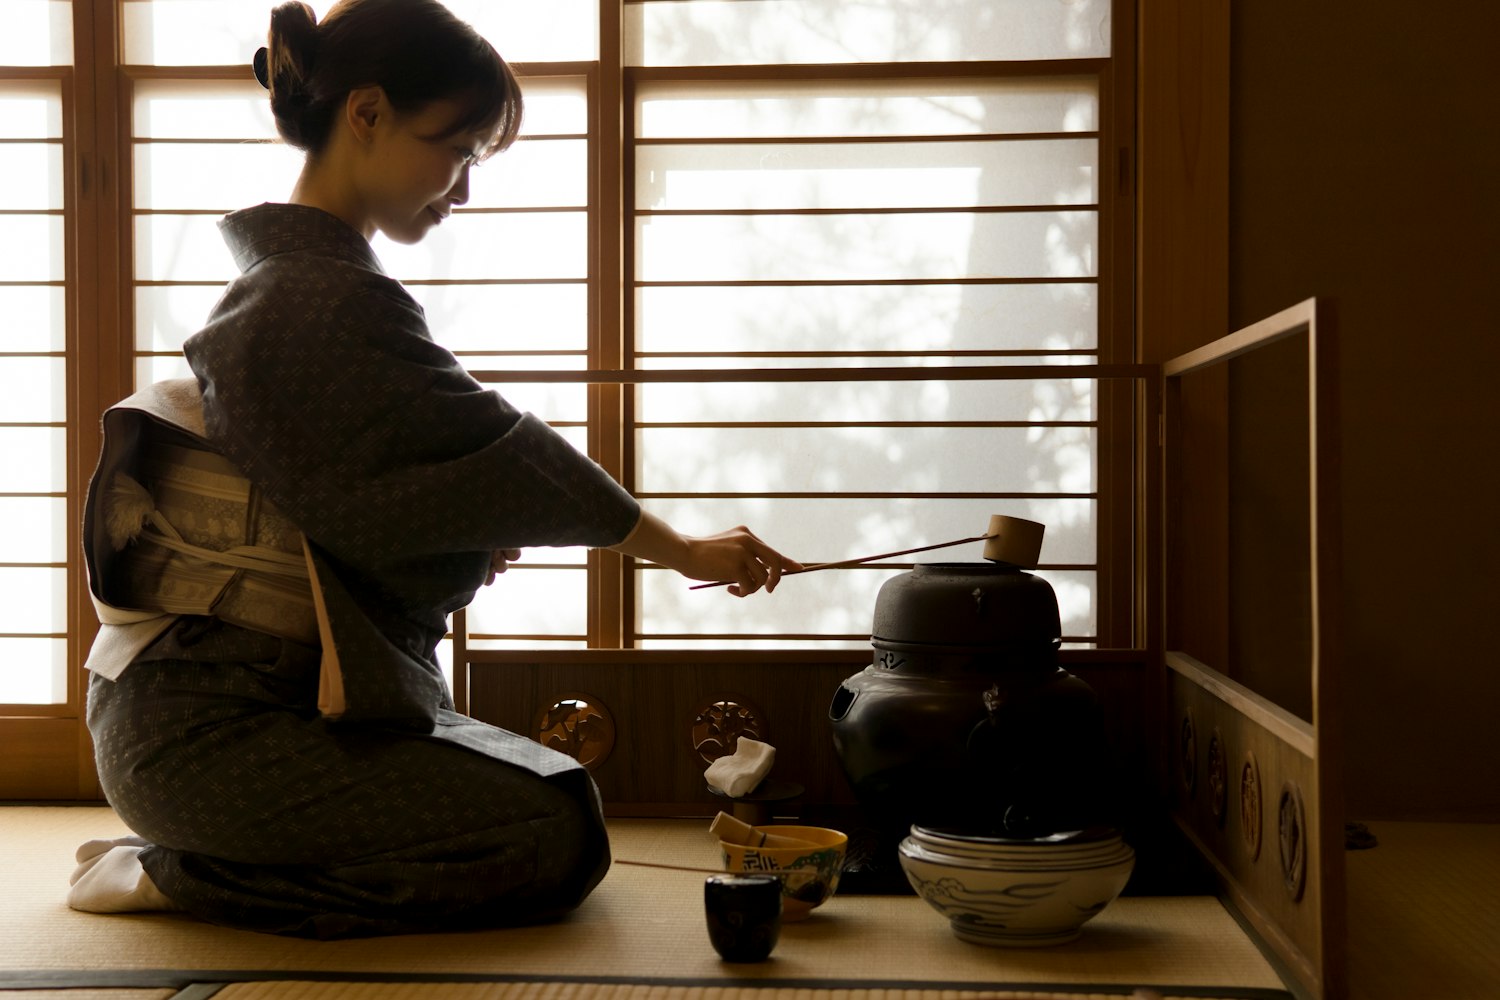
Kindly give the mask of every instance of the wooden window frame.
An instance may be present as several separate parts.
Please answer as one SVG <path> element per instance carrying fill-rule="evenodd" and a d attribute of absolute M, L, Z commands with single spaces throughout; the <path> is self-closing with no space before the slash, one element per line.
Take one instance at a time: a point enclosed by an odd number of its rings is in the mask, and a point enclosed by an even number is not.
<path fill-rule="evenodd" d="M 0 796 L 94 798 L 99 794 L 83 713 L 85 654 L 97 630 L 82 569 L 77 523 L 100 443 L 99 412 L 133 388 L 130 217 L 128 68 L 121 64 L 121 0 L 73 0 L 74 64 L 40 69 L 39 74 L 67 78 L 72 104 L 64 110 L 67 257 L 69 543 L 69 687 L 65 705 L 0 706 L 0 759 L 22 763 L 0 769 Z M 1138 46 L 1136 3 L 1116 3 L 1109 84 L 1102 92 L 1101 171 L 1108 175 L 1112 156 L 1116 207 L 1109 225 L 1101 215 L 1101 260 L 1151 262 L 1151 274 L 1116 275 L 1100 285 L 1100 362 L 1149 361 L 1164 354 L 1105 332 L 1157 325 L 1223 299 L 1217 277 L 1223 231 L 1214 208 L 1227 198 L 1226 163 L 1216 137 L 1195 160 L 1192 151 L 1170 150 L 1172 122 L 1190 117 L 1227 118 L 1227 87 L 1209 87 L 1200 106 L 1185 101 L 1175 71 L 1192 80 L 1193 67 L 1222 65 L 1219 49 L 1227 50 L 1227 14 L 1218 7 L 1187 19 L 1214 28 L 1197 37 L 1181 22 L 1191 6 L 1176 0 L 1160 9 L 1139 11 L 1141 41 Z M 625 365 L 626 194 L 624 184 L 627 73 L 621 60 L 621 0 L 600 0 L 600 51 L 591 73 L 590 195 L 595 222 L 590 228 L 592 364 L 617 370 Z M 1145 605 L 1150 586 L 1137 540 L 1144 537 L 1143 514 L 1126 504 L 1101 514 L 1098 527 L 1101 572 L 1108 558 L 1110 582 L 1097 614 L 1120 634 L 1150 638 Z M 622 556 L 605 551 L 590 553 L 589 642 L 604 648 L 624 646 L 629 570 Z M 602 382 L 589 387 L 590 450 L 608 469 L 622 473 L 628 468 L 624 434 L 624 391 L 619 383 Z M 1126 497 L 1143 457 L 1130 444 L 1153 436 L 1144 411 L 1123 400 L 1108 404 L 1109 414 L 1124 413 L 1124 444 L 1099 446 L 1099 484 L 1124 483 Z M 1184 210 L 1146 188 L 1172 172 L 1162 166 L 1168 159 L 1183 165 L 1176 173 L 1203 180 L 1194 190 L 1194 205 L 1206 211 L 1202 225 L 1179 219 Z M 1137 82 L 1137 59 L 1160 71 Z M 454 666 L 467 662 L 460 638 Z M 536 73 L 544 67 L 521 65 L 522 72 Z M 1144 113 L 1137 133 L 1137 99 Z M 847 75 L 850 66 L 827 69 Z"/>
<path fill-rule="evenodd" d="M 664 81 L 720 82 L 790 80 L 915 80 L 1085 75 L 1097 79 L 1100 119 L 1097 134 L 1100 174 L 1097 187 L 1100 260 L 1094 281 L 1098 290 L 1097 365 L 1122 365 L 1136 360 L 1134 295 L 1121 293 L 1132 286 L 1135 253 L 1134 148 L 1135 117 L 1134 4 L 1117 2 L 1111 58 L 993 62 L 845 64 L 779 66 L 633 67 L 606 64 L 603 57 L 610 49 L 601 37 L 601 75 L 620 79 L 620 135 L 618 148 L 604 135 L 609 162 L 620 164 L 620 184 L 600 193 L 614 222 L 616 205 L 623 250 L 618 267 L 620 306 L 618 334 L 602 335 L 613 351 L 618 340 L 621 356 L 598 355 L 598 368 L 634 372 L 634 269 L 633 153 L 637 145 L 633 124 L 637 90 L 641 84 Z M 1113 380 L 1100 380 L 1097 416 L 1097 523 L 1095 613 L 1099 648 L 1141 647 L 1148 624 L 1143 603 L 1141 556 L 1133 543 L 1143 525 L 1144 498 L 1137 489 L 1142 461 L 1134 446 L 1141 403 Z M 597 603 L 591 610 L 591 648 L 633 648 L 636 593 L 632 561 L 610 554 L 611 559 L 598 561 Z M 634 487 L 633 411 L 629 394 L 595 383 L 595 388 L 610 404 L 601 408 L 593 431 L 601 445 L 593 452 L 610 472 L 628 486 Z"/>

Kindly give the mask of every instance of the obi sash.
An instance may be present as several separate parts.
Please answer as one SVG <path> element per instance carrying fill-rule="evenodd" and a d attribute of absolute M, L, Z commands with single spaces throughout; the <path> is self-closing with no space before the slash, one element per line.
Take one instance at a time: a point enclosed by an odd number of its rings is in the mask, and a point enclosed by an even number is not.
<path fill-rule="evenodd" d="M 114 680 L 182 615 L 212 616 L 228 623 L 323 649 L 319 706 L 325 715 L 338 716 L 343 710 L 342 680 L 321 600 L 316 571 L 303 533 L 205 440 L 201 397 L 195 379 L 160 382 L 113 406 L 104 416 L 104 445 L 85 505 L 84 546 L 91 596 L 102 627 L 85 664 L 89 670 Z"/>

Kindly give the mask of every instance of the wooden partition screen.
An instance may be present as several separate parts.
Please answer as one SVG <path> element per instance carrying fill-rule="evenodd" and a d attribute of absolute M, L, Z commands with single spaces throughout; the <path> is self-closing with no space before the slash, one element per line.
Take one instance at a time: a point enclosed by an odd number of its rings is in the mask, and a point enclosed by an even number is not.
<path fill-rule="evenodd" d="M 1338 467 L 1335 438 L 1336 384 L 1329 305 L 1310 300 L 1164 364 L 1163 577 L 1169 800 L 1175 822 L 1216 870 L 1223 896 L 1280 965 L 1283 976 L 1304 997 L 1333 1000 L 1344 996 L 1344 840 L 1339 762 L 1336 623 L 1338 596 Z"/>

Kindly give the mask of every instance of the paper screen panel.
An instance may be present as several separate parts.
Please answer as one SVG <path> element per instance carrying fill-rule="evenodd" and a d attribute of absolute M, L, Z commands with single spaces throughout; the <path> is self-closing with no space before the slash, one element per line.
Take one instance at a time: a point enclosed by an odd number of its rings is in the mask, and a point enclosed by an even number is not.
<path fill-rule="evenodd" d="M 40 426 L 0 426 L 0 453 L 6 460 L 0 463 L 0 495 L 16 493 L 63 493 L 66 487 L 66 430 L 62 427 Z"/>
<path fill-rule="evenodd" d="M 5 554 L 5 562 L 41 564 L 67 562 L 67 521 L 66 498 L 59 496 L 0 496 L 0 522 L 6 526 L 8 536 Z"/>
<path fill-rule="evenodd" d="M 72 0 L 4 0 L 4 29 L 0 31 L 0 66 L 70 66 L 73 60 Z"/>
<path fill-rule="evenodd" d="M 284 200 L 294 187 L 303 165 L 302 153 L 290 147 L 272 143 L 207 143 L 159 141 L 135 146 L 135 204 L 139 209 L 164 211 L 209 210 L 216 216 L 262 202 Z"/>
<path fill-rule="evenodd" d="M 0 316 L 5 317 L 5 335 L 0 351 L 11 352 L 61 352 L 65 346 L 65 293 L 60 283 L 53 285 L 39 284 L 23 285 L 0 285 Z"/>
<path fill-rule="evenodd" d="M 33 141 L 15 141 L 0 143 L 0 177 L 5 177 L 5 183 L 0 186 L 0 210 L 42 211 L 60 209 L 63 203 L 62 186 L 62 148 L 60 142 L 44 140 Z"/>
<path fill-rule="evenodd" d="M 786 79 L 643 81 L 636 110 L 635 328 L 638 364 L 645 369 L 934 367 L 933 380 L 640 385 L 636 390 L 636 486 L 652 509 L 707 532 L 744 522 L 799 558 L 830 561 L 979 533 L 995 511 L 1040 520 L 1050 528 L 1045 558 L 1066 574 L 1063 612 L 1072 636 L 1086 642 L 1095 634 L 1097 384 L 1091 379 L 943 381 L 941 365 L 1086 363 L 1096 360 L 1099 343 L 1099 80 L 1079 73 L 883 81 L 855 78 Z M 866 631 L 874 592 L 858 598 L 853 624 L 840 611 L 778 601 L 738 622 L 703 622 L 702 632 L 742 638 L 779 633 L 795 644 L 820 644 L 829 633 Z M 692 609 L 661 574 L 642 570 L 636 623 L 644 646 L 692 642 Z M 749 2 L 718 14 L 763 26 L 852 16 L 848 8 Z M 715 5 L 693 2 L 659 6 L 663 18 L 716 18 Z M 998 5 L 957 4 L 937 17 L 1011 16 Z M 868 587 L 872 569 L 829 572 Z M 1027 27 L 1042 27 L 1050 14 L 1031 4 Z"/>
<path fill-rule="evenodd" d="M 641 85 L 634 111 L 637 135 L 644 138 L 734 138 L 747 135 L 782 137 L 860 137 L 1091 132 L 1098 128 L 1098 82 L 1091 76 L 1049 76 L 1041 78 L 969 78 L 886 81 L 649 81 Z"/>
<path fill-rule="evenodd" d="M 1088 493 L 1094 488 L 1093 430 L 1085 427 L 991 428 L 960 427 L 732 428 L 646 428 L 637 432 L 638 466 L 637 487 L 644 492 L 741 493 L 804 491 L 835 493 L 874 492 Z"/>
<path fill-rule="evenodd" d="M 422 306 L 433 338 L 451 350 L 468 352 L 520 350 L 558 352 L 581 352 L 588 347 L 588 288 L 582 280 L 570 283 L 522 284 L 407 284 L 407 289 Z M 520 363 L 513 361 L 492 366 L 502 368 L 524 367 Z"/>
<path fill-rule="evenodd" d="M 0 280 L 31 283 L 61 281 L 64 273 L 64 229 L 62 215 L 21 215 L 0 213 L 0 275 L 4 276 Z"/>
<path fill-rule="evenodd" d="M 32 636 L 0 636 L 0 704 L 59 704 L 67 701 L 67 640 L 63 638 Z"/>
<path fill-rule="evenodd" d="M 399 280 L 451 279 L 478 280 L 499 276 L 524 279 L 547 278 L 580 279 L 588 275 L 587 215 L 584 211 L 487 214 L 466 212 L 455 216 L 415 246 L 399 245 L 378 234 L 372 243 L 387 272 Z"/>
<path fill-rule="evenodd" d="M 589 111 L 587 81 L 585 77 L 563 75 L 540 77 L 523 76 L 519 80 L 524 98 L 524 115 L 521 133 L 526 136 L 583 136 L 589 132 Z"/>
<path fill-rule="evenodd" d="M 233 80 L 170 79 L 148 78 L 134 81 L 132 108 L 132 125 L 137 139 L 276 141 L 277 135 L 266 91 L 253 79 Z"/>
<path fill-rule="evenodd" d="M 865 280 L 1094 276 L 1096 267 L 1097 215 L 1091 212 L 1021 212 L 988 214 L 946 213 L 720 216 L 649 216 L 637 221 L 637 278 L 642 281 Z"/>
<path fill-rule="evenodd" d="M 657 145 L 641 147 L 636 156 L 636 205 L 652 210 L 973 207 L 1028 205 L 1079 205 L 1096 201 L 1096 140 L 1087 139 L 989 140 L 863 144 L 834 143 Z"/>
<path fill-rule="evenodd" d="M 1108 0 L 976 0 L 940 4 L 927 0 L 881 0 L 853 5 L 842 0 L 689 0 L 630 4 L 623 6 L 624 58 L 629 65 L 650 66 L 745 64 L 779 64 L 1092 58 L 1110 55 L 1110 5 Z"/>
<path fill-rule="evenodd" d="M 135 291 L 135 347 L 138 352 L 161 352 L 179 356 L 184 340 L 201 329 L 213 306 L 224 293 L 224 284 L 215 282 L 201 285 L 152 285 L 138 286 Z"/>
<path fill-rule="evenodd" d="M 522 559 L 489 586 L 481 588 L 467 612 L 467 626 L 471 637 L 541 636 L 580 639 L 587 634 L 587 576 L 583 566 L 585 552 L 581 549 L 534 548 L 523 550 Z M 577 569 L 527 568 L 527 563 L 572 563 Z"/>
<path fill-rule="evenodd" d="M 140 281 L 182 282 L 187 281 L 226 283 L 239 273 L 217 227 L 219 216 L 213 214 L 145 214 L 135 218 L 135 278 Z"/>
<path fill-rule="evenodd" d="M 264 0 L 125 0 L 122 4 L 126 63 L 156 65 L 248 65 L 250 53 L 264 43 L 272 5 Z M 586 0 L 549 0 L 546 17 L 537 16 L 536 5 L 518 0 L 451 0 L 445 5 L 489 38 L 506 59 L 513 61 L 591 60 L 597 51 L 596 4 Z M 331 4 L 323 2 L 312 5 L 321 18 Z"/>
<path fill-rule="evenodd" d="M 600 8 L 596 0 L 548 0 L 543 14 L 534 0 L 445 0 L 446 6 L 490 41 L 504 58 L 511 62 L 522 61 L 528 62 L 587 61 L 597 58 L 598 48 L 597 20 Z"/>
<path fill-rule="evenodd" d="M 762 285 L 721 287 L 657 286 L 638 288 L 635 293 L 639 350 L 650 353 L 803 351 L 821 349 L 858 355 L 865 352 L 1002 351 L 1028 350 L 1091 351 L 1097 347 L 1098 290 L 1095 282 L 1080 281 L 1039 284 Z M 664 367 L 667 362 L 647 357 L 642 367 Z"/>
<path fill-rule="evenodd" d="M 62 634 L 66 632 L 66 570 L 60 567 L 46 566 L 0 566 L 0 634 L 17 635 Z"/>
<path fill-rule="evenodd" d="M 588 203 L 588 170 L 587 141 L 582 139 L 526 139 L 471 169 L 468 209 L 487 207 L 585 207 Z"/>
<path fill-rule="evenodd" d="M 62 422 L 66 415 L 66 358 L 50 356 L 34 357 L 0 355 L 0 423 L 24 424 Z"/>
<path fill-rule="evenodd" d="M 693 421 L 720 423 L 774 420 L 780 422 L 914 422 L 981 421 L 985 422 L 1058 421 L 1086 422 L 1094 419 L 1094 380 L 1081 378 L 950 381 L 940 379 L 876 382 L 841 381 L 828 382 L 664 383 L 637 386 L 637 419 L 644 425 Z"/>

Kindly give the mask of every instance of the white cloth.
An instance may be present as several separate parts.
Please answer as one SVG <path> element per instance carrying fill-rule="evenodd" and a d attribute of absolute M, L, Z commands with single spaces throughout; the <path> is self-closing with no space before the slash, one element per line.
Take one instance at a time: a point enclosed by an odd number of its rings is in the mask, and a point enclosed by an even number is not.
<path fill-rule="evenodd" d="M 709 786 L 733 798 L 741 797 L 754 789 L 769 772 L 774 761 L 775 749 L 771 745 L 741 736 L 737 741 L 735 752 L 719 758 L 710 764 L 705 776 Z"/>

